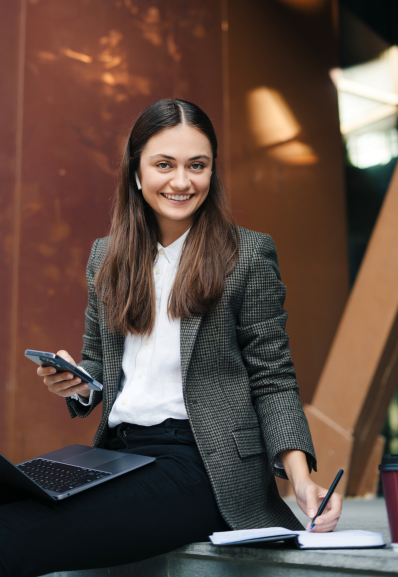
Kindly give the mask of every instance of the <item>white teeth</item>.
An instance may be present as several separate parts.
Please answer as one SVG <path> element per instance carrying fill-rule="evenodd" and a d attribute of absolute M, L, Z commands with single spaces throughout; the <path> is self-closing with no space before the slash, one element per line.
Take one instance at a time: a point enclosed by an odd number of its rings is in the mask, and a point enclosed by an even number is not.
<path fill-rule="evenodd" d="M 163 193 L 166 198 L 173 200 L 181 201 L 189 199 L 192 196 L 190 195 L 171 195 L 164 193 Z"/>

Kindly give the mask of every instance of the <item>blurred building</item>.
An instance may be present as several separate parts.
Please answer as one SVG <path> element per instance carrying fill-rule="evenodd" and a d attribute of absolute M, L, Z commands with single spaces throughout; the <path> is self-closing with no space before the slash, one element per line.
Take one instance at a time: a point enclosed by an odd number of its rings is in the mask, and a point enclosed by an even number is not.
<path fill-rule="evenodd" d="M 340 123 L 345 153 L 345 172 L 350 268 L 350 282 L 354 284 L 394 171 L 398 155 L 397 109 L 398 101 L 398 4 L 390 0 L 378 2 L 351 0 L 341 0 L 339 12 L 339 69 L 331 72 L 339 94 Z M 398 453 L 398 398 L 395 392 L 382 432 L 386 439 L 385 453 Z"/>

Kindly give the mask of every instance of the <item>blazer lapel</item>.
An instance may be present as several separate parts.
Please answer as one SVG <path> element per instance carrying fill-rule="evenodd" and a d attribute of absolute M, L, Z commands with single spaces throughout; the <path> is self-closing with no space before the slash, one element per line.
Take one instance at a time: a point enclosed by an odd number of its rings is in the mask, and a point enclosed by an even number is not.
<path fill-rule="evenodd" d="M 196 314 L 189 317 L 181 318 L 180 335 L 181 368 L 183 387 L 185 389 L 187 371 L 200 325 L 202 321 L 203 315 Z"/>

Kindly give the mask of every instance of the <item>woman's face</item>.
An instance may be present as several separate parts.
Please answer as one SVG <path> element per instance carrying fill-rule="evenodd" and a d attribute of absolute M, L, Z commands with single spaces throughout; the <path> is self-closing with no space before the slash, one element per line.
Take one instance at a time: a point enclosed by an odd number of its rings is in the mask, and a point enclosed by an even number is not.
<path fill-rule="evenodd" d="M 169 228 L 174 225 L 180 229 L 185 224 L 187 230 L 191 224 L 194 214 L 204 201 L 209 191 L 213 157 L 209 140 L 202 132 L 186 124 L 181 124 L 175 127 L 164 130 L 149 140 L 141 155 L 139 175 L 141 183 L 143 196 L 154 212 L 161 230 L 165 227 Z"/>

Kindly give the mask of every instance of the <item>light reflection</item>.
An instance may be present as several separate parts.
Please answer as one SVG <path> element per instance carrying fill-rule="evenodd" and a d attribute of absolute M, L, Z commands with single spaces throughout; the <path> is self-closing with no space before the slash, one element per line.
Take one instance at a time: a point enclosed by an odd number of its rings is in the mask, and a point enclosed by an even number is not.
<path fill-rule="evenodd" d="M 57 58 L 58 57 L 54 54 L 50 52 L 44 51 L 39 51 L 37 54 L 39 58 L 43 61 L 55 61 Z"/>
<path fill-rule="evenodd" d="M 327 0 L 279 0 L 284 4 L 288 5 L 289 7 L 297 9 L 302 11 L 311 12 L 318 11 L 325 7 Z"/>
<path fill-rule="evenodd" d="M 388 164 L 393 158 L 398 156 L 398 132 L 395 128 L 382 132 L 370 132 L 357 136 L 350 136 L 347 140 L 347 150 L 351 164 L 359 168 L 367 168 L 373 166 Z"/>
<path fill-rule="evenodd" d="M 294 116 L 282 95 L 275 90 L 264 87 L 260 87 L 248 92 L 247 99 L 249 128 L 256 142 L 257 146 L 262 147 L 274 145 L 295 138 L 300 131 L 300 126 Z"/>
<path fill-rule="evenodd" d="M 104 68 L 109 69 L 116 67 L 120 65 L 122 61 L 122 57 L 120 56 L 113 56 L 108 53 L 104 52 L 99 56 L 99 60 L 104 63 Z"/>
<path fill-rule="evenodd" d="M 318 162 L 318 157 L 310 146 L 298 140 L 301 127 L 287 103 L 281 94 L 275 90 L 265 87 L 259 87 L 249 92 L 247 96 L 248 126 L 257 148 L 265 149 L 267 156 L 284 163 L 294 165 L 308 165 Z"/>
<path fill-rule="evenodd" d="M 108 36 L 104 36 L 100 38 L 100 45 L 104 45 L 111 48 L 115 48 L 121 41 L 123 38 L 123 33 L 122 35 L 119 31 L 112 29 L 109 32 Z"/>
<path fill-rule="evenodd" d="M 163 44 L 161 31 L 162 32 L 160 13 L 159 9 L 156 7 L 150 7 L 142 17 L 142 21 L 137 24 L 142 29 L 143 37 L 147 40 L 154 46 L 158 47 Z"/>
<path fill-rule="evenodd" d="M 68 48 L 66 48 L 62 50 L 63 54 L 68 57 L 85 63 L 91 63 L 93 59 L 92 58 L 91 56 L 81 53 L 72 50 Z"/>
<path fill-rule="evenodd" d="M 295 140 L 278 145 L 278 146 L 267 151 L 268 156 L 285 163 L 298 166 L 301 165 L 310 165 L 318 162 L 318 157 L 310 146 L 302 142 Z"/>
<path fill-rule="evenodd" d="M 343 136 L 368 126 L 379 121 L 390 118 L 391 117 L 394 122 L 397 111 L 396 107 L 388 105 L 384 105 L 382 106 L 377 106 L 355 118 L 341 122 L 340 127 L 341 132 Z"/>
<path fill-rule="evenodd" d="M 101 79 L 103 82 L 111 86 L 113 86 L 116 84 L 116 80 L 114 76 L 114 75 L 109 72 L 106 72 L 102 74 Z"/>
<path fill-rule="evenodd" d="M 398 48 L 394 46 L 384 52 L 377 58 L 371 61 L 342 70 L 336 68 L 329 73 L 338 91 L 340 123 L 340 130 L 346 142 L 349 161 L 356 167 L 361 168 L 386 164 L 398 155 L 398 133 L 396 129 L 398 104 Z"/>
<path fill-rule="evenodd" d="M 398 93 L 385 90 L 381 90 L 377 87 L 366 84 L 344 77 L 341 69 L 334 69 L 330 71 L 330 75 L 339 92 L 343 92 L 363 97 L 374 101 L 392 105 L 398 105 Z"/>

